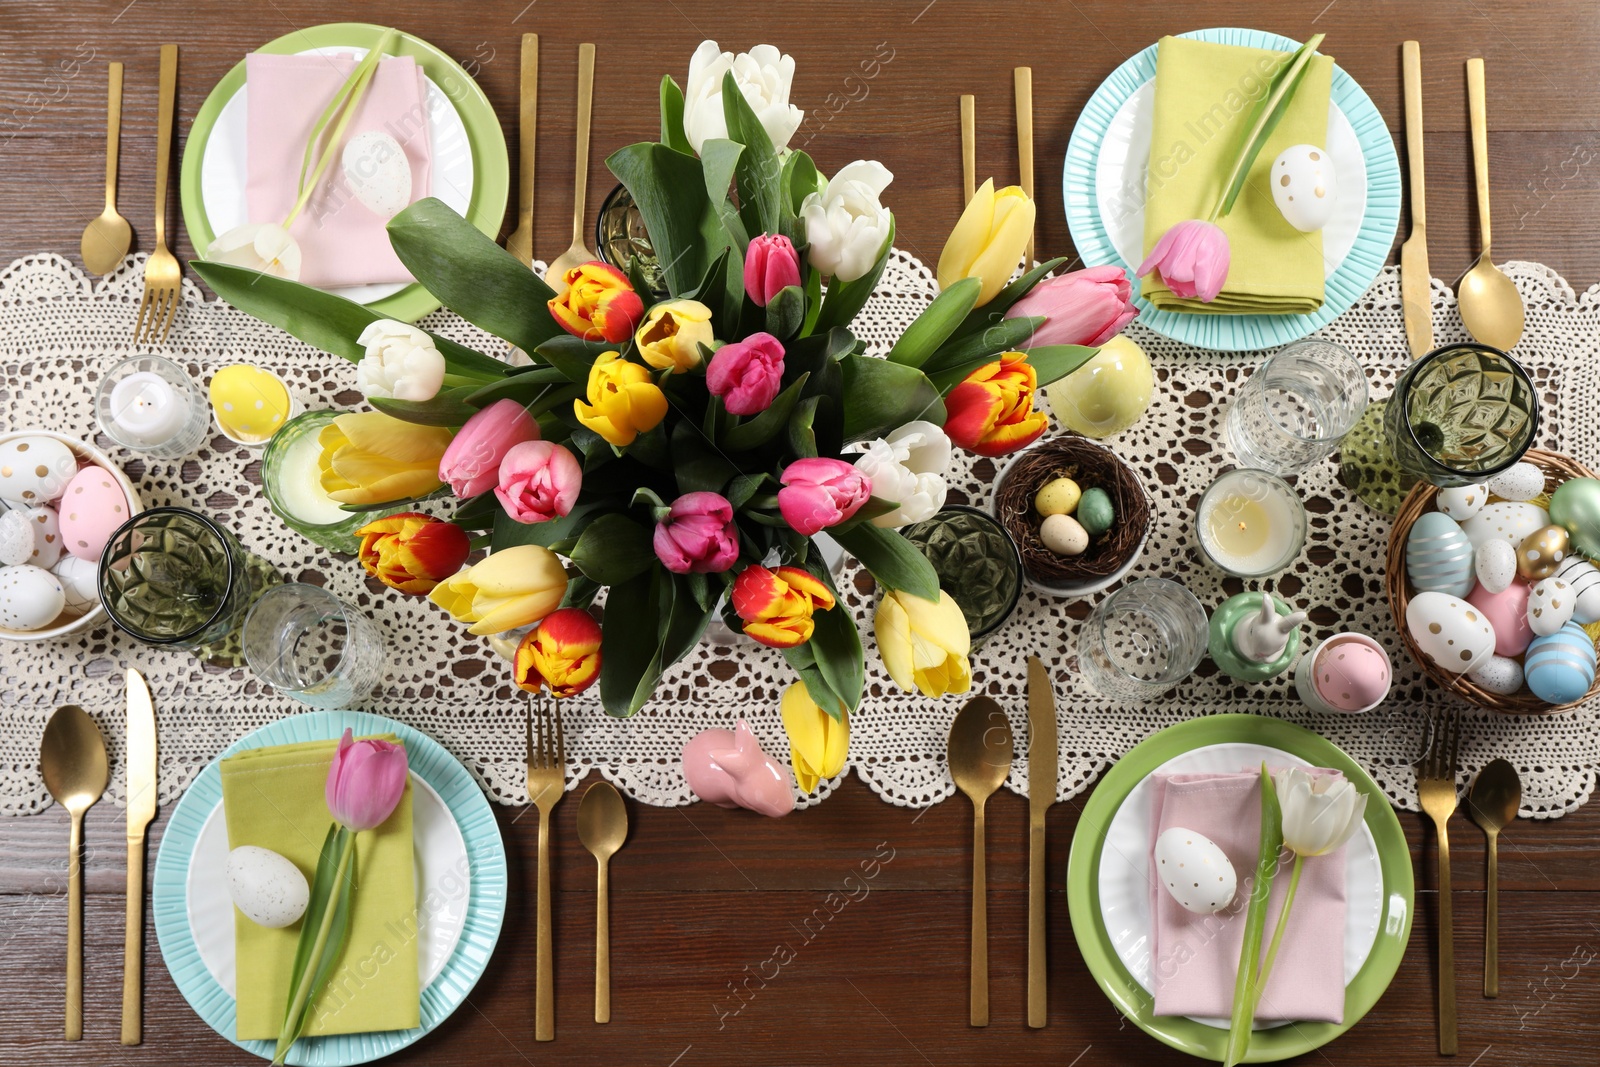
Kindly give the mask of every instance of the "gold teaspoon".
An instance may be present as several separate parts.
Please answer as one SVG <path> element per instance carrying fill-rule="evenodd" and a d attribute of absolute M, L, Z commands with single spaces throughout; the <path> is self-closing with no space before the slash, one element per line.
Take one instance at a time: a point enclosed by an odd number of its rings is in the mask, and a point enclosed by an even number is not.
<path fill-rule="evenodd" d="M 65 1039 L 73 1042 L 82 1038 L 82 879 L 81 860 L 84 813 L 102 796 L 110 777 L 105 742 L 95 722 L 78 706 L 68 705 L 58 708 L 47 723 L 41 743 L 40 764 L 43 779 L 54 800 L 68 812 L 71 818 L 69 874 Z"/>
<path fill-rule="evenodd" d="M 627 811 L 620 794 L 609 782 L 601 781 L 589 786 L 581 800 L 577 818 L 580 841 L 597 859 L 595 1010 L 595 1022 L 608 1023 L 610 1019 L 609 886 L 609 860 L 625 842 L 628 828 Z"/>

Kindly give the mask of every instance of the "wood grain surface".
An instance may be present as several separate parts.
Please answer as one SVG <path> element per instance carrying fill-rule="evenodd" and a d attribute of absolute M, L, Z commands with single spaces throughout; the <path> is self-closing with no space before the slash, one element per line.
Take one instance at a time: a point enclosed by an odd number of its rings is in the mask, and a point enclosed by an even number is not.
<path fill-rule="evenodd" d="M 127 63 L 120 194 L 140 252 L 150 248 L 157 45 L 180 43 L 180 137 L 213 84 L 250 48 L 303 26 L 345 18 L 389 23 L 435 42 L 475 73 L 507 129 L 514 161 L 518 35 L 541 34 L 540 135 L 536 254 L 547 259 L 568 243 L 576 44 L 599 44 L 590 212 L 613 184 L 599 161 L 617 146 L 654 136 L 659 75 L 683 76 L 693 45 L 710 36 L 735 49 L 770 40 L 797 57 L 794 98 L 808 113 L 798 137 L 827 173 L 856 158 L 879 158 L 897 175 L 885 198 L 898 214 L 900 243 L 931 264 L 960 206 L 958 94 L 977 94 L 979 176 L 1016 180 L 1009 68 L 1033 66 L 1041 255 L 1072 254 L 1056 174 L 1078 110 L 1110 69 L 1163 34 L 1214 25 L 1254 26 L 1298 37 L 1325 31 L 1325 49 L 1362 84 L 1398 134 L 1401 40 L 1422 42 L 1432 264 L 1450 282 L 1477 254 L 1462 60 L 1487 58 L 1496 258 L 1543 261 L 1581 290 L 1600 279 L 1592 220 L 1600 215 L 1600 83 L 1594 79 L 1600 11 L 1590 0 L 1509 3 L 1328 0 L 1139 4 L 1084 0 L 1032 5 L 926 0 L 769 5 L 615 0 L 610 4 L 389 2 L 357 6 L 283 0 L 259 3 L 0 0 L 0 263 L 44 249 L 75 257 L 82 226 L 100 210 L 106 61 Z M 512 902 L 498 952 L 466 1006 L 395 1062 L 442 1064 L 1054 1064 L 1181 1064 L 1191 1061 L 1128 1026 L 1096 987 L 1075 950 L 1061 884 L 1082 798 L 1053 809 L 1050 822 L 1050 1027 L 1024 1027 L 1026 809 L 1021 797 L 998 795 L 989 808 L 992 1026 L 976 1031 L 965 1025 L 970 808 L 960 797 L 921 813 L 885 805 L 854 779 L 824 805 L 778 822 L 703 806 L 662 810 L 629 803 L 635 829 L 613 865 L 613 1023 L 592 1024 L 593 862 L 577 843 L 575 794 L 556 809 L 557 1042 L 533 1042 L 531 940 L 534 820 L 498 809 L 511 860 Z M 1502 846 L 1502 997 L 1481 999 L 1482 837 L 1463 817 L 1453 825 L 1462 1064 L 1591 1066 L 1600 1042 L 1600 817 L 1589 807 L 1565 819 L 1509 827 Z M 0 825 L 0 1064 L 253 1063 L 201 1023 L 174 988 L 147 933 L 145 1046 L 118 1046 L 124 858 L 121 812 L 103 804 L 89 816 L 85 1041 L 61 1042 L 66 818 L 58 808 Z M 1434 1059 L 1433 848 L 1417 816 L 1403 813 L 1420 887 L 1415 934 L 1391 991 L 1351 1033 L 1296 1063 L 1393 1067 Z M 193 252 L 180 227 L 177 252 Z"/>

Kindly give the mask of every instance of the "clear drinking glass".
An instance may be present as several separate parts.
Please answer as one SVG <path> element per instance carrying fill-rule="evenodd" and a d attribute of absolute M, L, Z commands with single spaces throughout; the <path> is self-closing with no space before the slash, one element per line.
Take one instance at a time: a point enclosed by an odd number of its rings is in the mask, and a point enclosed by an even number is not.
<path fill-rule="evenodd" d="M 109 369 L 100 380 L 95 399 L 96 416 L 102 430 L 116 442 L 129 450 L 160 459 L 182 458 L 194 454 L 206 440 L 211 416 L 208 400 L 183 368 L 161 356 L 145 355 L 125 359 Z"/>
<path fill-rule="evenodd" d="M 1140 579 L 1119 589 L 1096 606 L 1080 629 L 1078 644 L 1079 666 L 1090 685 L 1102 695 L 1131 702 L 1149 700 L 1171 689 L 1194 671 L 1207 651 L 1208 617 L 1200 602 L 1183 585 L 1163 578 Z"/>
<path fill-rule="evenodd" d="M 1342 346 L 1325 340 L 1308 340 L 1291 344 L 1269 358 L 1248 378 L 1227 412 L 1226 429 L 1227 441 L 1243 466 L 1265 470 L 1280 476 L 1295 475 L 1329 456 L 1362 415 L 1367 403 L 1367 378 L 1357 359 Z"/>
<path fill-rule="evenodd" d="M 320 587 L 303 584 L 285 584 L 268 591 L 255 603 L 244 623 L 243 650 L 249 667 L 258 677 L 287 695 L 318 709 L 352 708 L 371 693 L 383 678 L 386 657 L 381 630 L 365 615 Z"/>
<path fill-rule="evenodd" d="M 233 535 L 206 516 L 184 508 L 160 507 L 139 513 L 113 533 L 102 554 L 98 574 L 99 596 L 114 624 L 143 642 L 194 650 L 221 642 L 238 629 L 248 609 L 272 573 L 247 554 Z"/>

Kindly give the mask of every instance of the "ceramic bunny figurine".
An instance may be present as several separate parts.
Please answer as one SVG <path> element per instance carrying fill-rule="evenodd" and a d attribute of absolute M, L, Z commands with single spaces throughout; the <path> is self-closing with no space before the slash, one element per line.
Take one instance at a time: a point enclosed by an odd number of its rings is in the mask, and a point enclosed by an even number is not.
<path fill-rule="evenodd" d="M 1241 618 L 1231 634 L 1233 647 L 1243 659 L 1259 663 L 1268 663 L 1280 658 L 1289 643 L 1291 636 L 1308 617 L 1304 611 L 1281 616 L 1275 608 L 1273 598 L 1265 592 L 1259 594 L 1261 606 L 1259 612 Z"/>
<path fill-rule="evenodd" d="M 794 792 L 786 769 L 763 752 L 745 720 L 741 718 L 733 731 L 713 728 L 702 731 L 685 744 L 682 757 L 685 776 L 691 789 L 700 799 L 726 808 L 743 807 L 771 817 L 786 816 L 795 806 Z"/>

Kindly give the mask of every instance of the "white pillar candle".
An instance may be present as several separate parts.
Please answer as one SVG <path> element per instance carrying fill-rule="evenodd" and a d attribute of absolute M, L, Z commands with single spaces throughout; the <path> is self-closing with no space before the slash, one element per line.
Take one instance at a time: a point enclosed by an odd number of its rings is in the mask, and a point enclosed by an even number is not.
<path fill-rule="evenodd" d="M 1202 497 L 1197 518 L 1197 538 L 1204 555 L 1221 570 L 1240 577 L 1260 577 L 1284 571 L 1303 546 L 1307 526 L 1304 508 L 1294 490 L 1279 478 L 1262 471 L 1246 469 L 1227 472 L 1218 478 Z"/>
<path fill-rule="evenodd" d="M 131 444 L 154 447 L 168 442 L 182 430 L 189 417 L 189 399 L 182 395 L 157 373 L 150 371 L 137 371 L 118 381 L 111 391 L 109 416 L 119 433 Z"/>
<path fill-rule="evenodd" d="M 352 518 L 352 513 L 346 511 L 322 489 L 320 463 L 321 447 L 316 433 L 301 433 L 285 450 L 274 484 L 278 504 L 300 522 L 318 526 L 340 523 Z"/>

